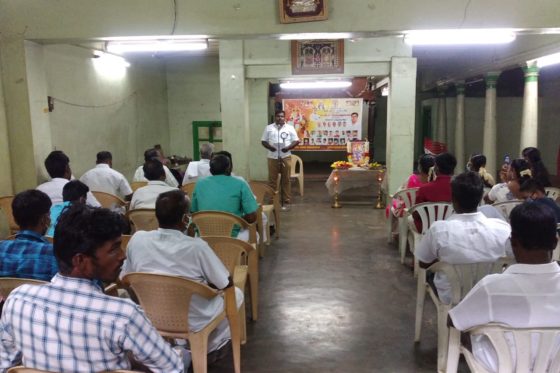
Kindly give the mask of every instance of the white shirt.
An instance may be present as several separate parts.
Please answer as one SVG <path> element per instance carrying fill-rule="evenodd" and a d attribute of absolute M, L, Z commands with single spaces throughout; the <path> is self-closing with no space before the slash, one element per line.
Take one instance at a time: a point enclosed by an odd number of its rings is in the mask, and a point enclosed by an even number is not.
<path fill-rule="evenodd" d="M 465 330 L 475 326 L 487 324 L 492 322 L 505 324 L 515 328 L 560 327 L 560 266 L 555 262 L 545 264 L 536 265 L 522 264 L 515 264 L 510 266 L 501 274 L 494 274 L 484 277 L 466 296 L 462 301 L 449 312 L 454 325 L 459 330 Z M 471 338 L 474 356 L 492 371 L 497 372 L 497 361 L 494 349 L 486 338 Z"/>
<path fill-rule="evenodd" d="M 506 247 L 511 231 L 509 224 L 504 221 L 485 217 L 481 212 L 476 213 L 454 214 L 442 221 L 434 222 L 414 252 L 417 259 L 425 263 L 430 263 L 437 260 L 451 264 L 464 264 L 482 262 L 492 262 L 506 255 Z M 436 272 L 434 283 L 438 291 L 438 295 L 442 302 L 447 303 L 451 302 L 451 287 L 445 275 Z"/>
<path fill-rule="evenodd" d="M 180 276 L 205 284 L 211 283 L 221 290 L 228 285 L 229 272 L 207 243 L 201 239 L 189 237 L 177 230 L 160 228 L 153 231 L 139 231 L 133 235 L 128 245 L 127 254 L 121 273 L 121 279 L 127 272 L 143 272 L 156 273 Z M 191 303 L 189 313 L 189 323 L 192 329 L 196 331 L 201 329 L 218 314 L 223 311 L 223 297 L 218 297 L 208 300 L 194 294 Z M 243 301 L 243 292 L 236 288 L 236 299 L 239 307 Z M 223 341 L 219 340 L 209 340 L 209 351 L 213 350 Z M 229 329 L 226 328 L 227 333 L 218 339 L 229 338 Z"/>
<path fill-rule="evenodd" d="M 53 178 L 53 179 L 37 186 L 36 189 L 41 191 L 47 194 L 51 200 L 53 205 L 63 203 L 63 199 L 62 192 L 65 184 L 69 182 L 70 180 L 63 178 Z M 101 205 L 93 195 L 91 192 L 88 192 L 86 201 L 87 205 L 94 207 L 101 207 Z"/>
<path fill-rule="evenodd" d="M 497 202 L 504 202 L 512 200 L 516 199 L 515 198 L 508 188 L 507 183 L 499 183 L 495 185 L 494 185 L 488 193 L 488 198 L 492 201 L 496 203 Z"/>
<path fill-rule="evenodd" d="M 197 178 L 202 177 L 209 176 L 211 175 L 210 170 L 210 159 L 202 159 L 199 161 L 191 161 L 186 169 L 182 183 L 184 185 L 191 182 L 195 182 Z"/>
<path fill-rule="evenodd" d="M 293 126 L 285 123 L 279 130 L 278 126 L 274 123 L 273 123 L 266 126 L 260 141 L 266 141 L 270 145 L 276 148 L 277 150 L 273 152 L 269 150 L 267 152 L 267 158 L 278 159 L 278 152 L 281 158 L 285 158 L 292 155 L 290 151 L 286 152 L 282 152 L 281 149 L 288 146 L 293 142 L 299 140 L 298 136 Z"/>
<path fill-rule="evenodd" d="M 119 172 L 111 168 L 108 164 L 102 163 L 96 165 L 96 167 L 83 174 L 80 180 L 89 187 L 91 191 L 98 191 L 112 194 L 122 198 L 128 195 L 132 194 L 132 190 L 126 178 Z"/>
<path fill-rule="evenodd" d="M 136 190 L 133 195 L 130 205 L 130 210 L 143 208 L 150 209 L 155 209 L 155 203 L 158 196 L 162 193 L 173 190 L 178 190 L 174 187 L 171 187 L 163 181 L 158 180 L 156 181 L 149 181 L 147 185 Z"/>
<path fill-rule="evenodd" d="M 163 166 L 166 176 L 165 183 L 172 187 L 178 187 L 178 183 L 176 179 L 170 171 L 168 167 L 164 165 Z M 143 168 L 143 164 L 136 169 L 133 179 L 133 182 L 146 182 L 149 181 L 145 178 Z"/>

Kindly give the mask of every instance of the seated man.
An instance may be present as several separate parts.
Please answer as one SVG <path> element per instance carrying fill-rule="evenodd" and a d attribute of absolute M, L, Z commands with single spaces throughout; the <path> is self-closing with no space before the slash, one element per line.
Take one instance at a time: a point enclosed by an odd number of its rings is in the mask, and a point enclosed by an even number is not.
<path fill-rule="evenodd" d="M 130 272 L 148 272 L 180 276 L 206 284 L 211 284 L 218 289 L 223 289 L 231 285 L 229 273 L 220 260 L 206 242 L 199 238 L 191 238 L 184 234 L 188 224 L 189 201 L 182 190 L 174 190 L 163 193 L 157 198 L 156 207 L 156 214 L 159 224 L 159 229 L 152 231 L 141 231 L 134 234 L 129 243 L 127 251 L 127 258 L 123 267 L 121 277 Z M 203 328 L 218 314 L 223 311 L 224 303 L 222 296 L 207 300 L 197 296 L 192 298 L 189 313 L 189 322 L 192 330 L 197 331 Z M 227 320 L 223 320 L 219 326 L 210 334 L 208 342 L 208 352 L 213 351 L 223 346 L 230 338 L 230 334 Z M 240 289 L 236 289 L 236 296 L 238 307 L 243 303 L 243 293 Z"/>
<path fill-rule="evenodd" d="M 508 184 L 512 192 L 517 199 L 531 201 L 535 203 L 542 204 L 552 209 L 556 217 L 558 223 L 560 223 L 560 206 L 552 199 L 547 197 L 545 189 L 540 182 L 533 178 L 531 178 L 519 184 L 519 180 L 513 180 Z"/>
<path fill-rule="evenodd" d="M 85 204 L 87 196 L 89 189 L 87 185 L 78 180 L 72 180 L 65 184 L 63 191 L 63 203 L 53 205 L 50 210 L 50 225 L 46 235 L 53 238 L 56 225 L 60 216 L 64 209 L 73 204 Z"/>
<path fill-rule="evenodd" d="M 146 161 L 143 167 L 145 178 L 149 180 L 147 185 L 136 190 L 132 198 L 130 205 L 130 210 L 143 208 L 154 209 L 156 200 L 159 194 L 172 190 L 176 190 L 178 188 L 171 187 L 164 181 L 166 176 L 165 174 L 164 167 L 160 161 L 155 159 Z"/>
<path fill-rule="evenodd" d="M 183 178 L 182 185 L 189 183 L 195 182 L 199 178 L 211 175 L 210 170 L 210 160 L 212 156 L 214 149 L 214 145 L 210 143 L 204 143 L 199 147 L 201 161 L 191 161 L 188 165 Z"/>
<path fill-rule="evenodd" d="M 459 330 L 463 331 L 473 327 L 490 323 L 500 323 L 516 328 L 538 328 L 543 327 L 560 328 L 560 266 L 555 262 L 551 262 L 552 253 L 557 244 L 556 221 L 552 210 L 538 203 L 524 203 L 513 209 L 510 215 L 511 229 L 511 243 L 517 264 L 510 265 L 502 274 L 492 274 L 483 278 L 449 314 L 452 323 Z M 489 371 L 498 372 L 498 362 L 496 354 L 491 344 L 484 336 L 471 337 L 473 355 L 478 361 L 486 366 Z M 558 341 L 556 341 L 552 351 L 558 348 Z M 513 339 L 510 344 L 515 345 Z"/>
<path fill-rule="evenodd" d="M 481 212 L 477 212 L 477 207 L 481 200 L 483 193 L 483 182 L 476 172 L 467 172 L 454 177 L 451 183 L 453 208 L 456 212 L 445 220 L 434 222 L 416 249 L 414 254 L 419 261 L 421 267 L 426 268 L 437 261 L 441 261 L 451 264 L 463 264 L 483 262 L 492 262 L 506 255 L 506 246 L 510 233 L 510 227 L 505 221 L 485 217 Z M 434 282 L 439 298 L 445 303 L 449 303 L 451 299 L 451 287 L 445 275 L 436 272 Z"/>
<path fill-rule="evenodd" d="M 144 153 L 144 158 L 146 162 L 150 160 L 155 160 L 161 161 L 159 162 L 163 164 L 163 158 L 158 150 L 154 148 L 150 148 L 152 149 L 147 149 Z M 166 184 L 167 184 L 171 187 L 178 187 L 178 182 L 171 172 L 167 166 L 163 165 L 165 176 L 164 180 Z M 135 172 L 133 179 L 133 182 L 144 181 L 149 181 L 144 174 L 143 165 L 139 166 Z"/>
<path fill-rule="evenodd" d="M 53 252 L 53 245 L 43 237 L 50 223 L 49 212 L 51 205 L 51 199 L 44 193 L 37 190 L 27 190 L 16 195 L 12 202 L 13 216 L 21 230 L 16 235 L 15 240 L 0 241 L 0 277 L 10 277 L 27 278 L 48 281 L 57 273 L 58 267 Z"/>
<path fill-rule="evenodd" d="M 70 159 L 61 151 L 57 150 L 51 152 L 47 157 L 44 162 L 45 167 L 47 171 L 52 179 L 38 186 L 37 189 L 47 194 L 51 200 L 52 204 L 63 203 L 62 191 L 65 184 L 72 179 L 72 172 L 69 165 Z M 93 195 L 88 192 L 87 200 L 87 204 L 93 207 L 100 207 L 101 205 Z"/>
<path fill-rule="evenodd" d="M 243 218 L 250 224 L 256 221 L 256 213 L 258 206 L 255 198 L 247 183 L 230 175 L 231 171 L 229 158 L 224 155 L 218 155 L 213 157 L 210 163 L 210 170 L 213 175 L 199 180 L 196 184 L 193 194 L 193 198 L 191 212 L 204 211 L 225 211 Z M 239 229 L 235 229 L 231 236 L 248 241 L 249 236 L 247 230 L 239 232 Z"/>
<path fill-rule="evenodd" d="M 100 151 L 96 157 L 96 167 L 84 173 L 80 179 L 86 185 L 93 191 L 98 191 L 112 194 L 129 201 L 132 196 L 132 190 L 126 178 L 119 172 L 112 168 L 112 154 L 107 151 Z"/>
<path fill-rule="evenodd" d="M 24 285 L 14 290 L 7 298 L 0 323 L 0 372 L 5 372 L 7 368 L 24 363 L 26 367 L 53 372 L 99 372 L 131 368 L 130 356 L 153 372 L 183 372 L 184 368 L 179 356 L 159 334 L 138 306 L 130 300 L 105 295 L 96 281 L 111 282 L 116 280 L 126 257 L 120 246 L 122 221 L 119 215 L 107 209 L 95 209 L 82 205 L 73 205 L 61 217 L 55 231 L 54 251 L 60 270 L 48 285 Z"/>

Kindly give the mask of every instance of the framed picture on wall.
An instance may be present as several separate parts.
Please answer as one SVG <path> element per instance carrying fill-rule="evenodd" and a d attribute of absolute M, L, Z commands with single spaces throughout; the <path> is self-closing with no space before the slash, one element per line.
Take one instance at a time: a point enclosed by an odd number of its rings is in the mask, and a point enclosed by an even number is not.
<path fill-rule="evenodd" d="M 289 23 L 304 22 L 326 20 L 328 17 L 327 0 L 279 0 L 279 5 L 280 23 Z"/>
<path fill-rule="evenodd" d="M 344 72 L 344 40 L 294 40 L 291 44 L 292 75 L 323 74 L 340 74 Z"/>

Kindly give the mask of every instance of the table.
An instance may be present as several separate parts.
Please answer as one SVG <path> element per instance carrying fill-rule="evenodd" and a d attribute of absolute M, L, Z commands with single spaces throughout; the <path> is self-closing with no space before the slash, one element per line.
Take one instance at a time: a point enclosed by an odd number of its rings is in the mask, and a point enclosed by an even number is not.
<path fill-rule="evenodd" d="M 367 187 L 371 189 L 371 196 L 377 196 L 380 191 L 380 181 L 377 179 L 381 176 L 383 178 L 385 174 L 385 169 L 377 170 L 368 170 L 360 168 L 349 169 L 333 170 L 325 184 L 326 187 L 330 196 L 335 196 L 336 193 L 341 194 L 345 191 L 352 189 Z M 335 182 L 335 175 L 338 175 L 338 183 Z"/>

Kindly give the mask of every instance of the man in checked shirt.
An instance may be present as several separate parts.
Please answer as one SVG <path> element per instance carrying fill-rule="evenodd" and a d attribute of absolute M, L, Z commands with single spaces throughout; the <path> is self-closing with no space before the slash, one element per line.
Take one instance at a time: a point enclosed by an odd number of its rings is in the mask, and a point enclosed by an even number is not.
<path fill-rule="evenodd" d="M 179 373 L 185 370 L 179 355 L 161 337 L 139 307 L 131 301 L 106 295 L 98 285 L 98 281 L 112 282 L 117 278 L 126 257 L 120 248 L 122 223 L 119 215 L 108 210 L 80 205 L 74 205 L 62 214 L 55 230 L 54 254 L 60 269 L 48 285 L 23 285 L 14 290 L 7 299 L 0 319 L 0 373 L 4 373 L 8 368 L 22 363 L 27 367 L 54 372 L 98 372 L 122 369 L 138 368 L 138 363 L 154 372 Z"/>

